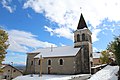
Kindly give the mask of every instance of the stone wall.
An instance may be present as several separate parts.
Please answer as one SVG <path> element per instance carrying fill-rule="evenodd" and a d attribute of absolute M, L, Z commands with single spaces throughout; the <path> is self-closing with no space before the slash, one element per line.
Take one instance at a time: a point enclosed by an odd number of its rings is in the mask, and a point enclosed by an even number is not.
<path fill-rule="evenodd" d="M 48 74 L 48 67 L 50 67 L 50 74 L 74 74 L 75 72 L 75 57 L 53 57 L 51 58 L 44 58 L 42 61 L 42 73 Z M 35 59 L 35 63 L 36 61 L 35 66 L 35 73 L 39 73 L 40 71 L 40 65 L 38 65 L 39 60 L 38 62 L 38 60 L 40 59 Z M 60 65 L 59 60 L 62 59 L 63 61 L 63 65 Z M 51 60 L 51 65 L 48 65 L 48 60 Z"/>
<path fill-rule="evenodd" d="M 2 78 L 7 79 L 5 80 L 10 80 L 17 77 L 17 76 L 21 76 L 23 74 L 21 72 L 11 66 L 10 67 L 9 65 L 5 67 L 1 70 L 3 70 L 3 74 Z"/>
<path fill-rule="evenodd" d="M 81 48 L 79 52 L 77 53 L 76 58 L 76 74 L 80 74 L 81 73 L 83 74 L 86 73 L 84 74 L 89 73 L 87 74 L 91 73 L 91 64 L 90 59 L 89 46 L 87 45 L 83 45 L 85 46 L 81 46 Z"/>
<path fill-rule="evenodd" d="M 26 68 L 25 73 L 26 74 L 34 73 L 35 71 L 34 67 L 35 68 L 34 64 L 35 66 L 34 61 L 34 57 L 38 54 L 40 53 L 27 53 Z M 32 64 L 32 62 L 33 62 L 33 63 Z"/>

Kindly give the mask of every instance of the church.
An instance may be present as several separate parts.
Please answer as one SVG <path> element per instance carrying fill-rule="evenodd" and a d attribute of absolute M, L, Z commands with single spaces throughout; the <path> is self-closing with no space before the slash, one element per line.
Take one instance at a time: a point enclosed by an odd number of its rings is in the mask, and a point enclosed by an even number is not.
<path fill-rule="evenodd" d="M 85 21 L 83 16 L 81 12 L 80 18 L 76 31 L 74 31 L 74 45 L 72 46 L 53 47 L 52 46 L 47 48 L 41 48 L 28 53 L 27 54 L 26 69 L 25 73 L 28 74 L 39 74 L 40 72 L 44 74 L 90 74 L 91 72 L 91 66 L 93 65 L 92 48 L 92 41 L 91 37 L 92 33 L 91 32 L 88 28 Z"/>

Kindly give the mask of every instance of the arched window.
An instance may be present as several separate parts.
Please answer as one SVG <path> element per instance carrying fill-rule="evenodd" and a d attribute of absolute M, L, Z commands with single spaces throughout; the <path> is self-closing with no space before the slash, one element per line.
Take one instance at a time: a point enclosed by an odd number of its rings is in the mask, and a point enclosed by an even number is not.
<path fill-rule="evenodd" d="M 80 36 L 81 35 L 77 34 L 77 42 L 80 42 Z"/>
<path fill-rule="evenodd" d="M 38 62 L 38 65 L 40 65 L 40 59 Z"/>
<path fill-rule="evenodd" d="M 63 59 L 60 59 L 59 62 L 60 65 L 63 65 Z"/>
<path fill-rule="evenodd" d="M 10 72 L 10 70 L 7 71 Z"/>
<path fill-rule="evenodd" d="M 51 60 L 48 60 L 48 65 L 51 65 Z"/>
<path fill-rule="evenodd" d="M 31 61 L 31 65 L 33 65 L 33 61 Z"/>
<path fill-rule="evenodd" d="M 82 37 L 82 41 L 85 41 L 85 34 L 83 32 Z"/>
<path fill-rule="evenodd" d="M 15 72 L 16 72 L 16 70 L 12 71 Z"/>

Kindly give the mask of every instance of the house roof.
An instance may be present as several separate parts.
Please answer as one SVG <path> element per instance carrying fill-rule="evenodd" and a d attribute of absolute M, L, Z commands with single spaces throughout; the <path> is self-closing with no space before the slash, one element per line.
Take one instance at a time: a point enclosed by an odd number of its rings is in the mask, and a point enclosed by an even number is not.
<path fill-rule="evenodd" d="M 41 48 L 31 52 L 32 53 L 41 53 L 37 55 L 33 58 L 40 58 L 40 55 L 42 55 L 42 57 L 57 57 L 70 56 L 75 56 L 78 52 L 80 49 L 81 48 L 75 48 L 72 46 L 64 46 L 60 47 L 53 47 L 45 48 L 41 49 Z"/>
<path fill-rule="evenodd" d="M 81 12 L 81 14 L 80 18 L 77 29 L 79 29 L 88 28 L 85 21 L 83 16 Z"/>
<path fill-rule="evenodd" d="M 93 58 L 100 58 L 101 54 L 100 52 L 93 52 Z"/>
<path fill-rule="evenodd" d="M 9 66 L 20 72 L 22 75 L 23 73 L 21 71 L 9 64 L 2 64 L 1 69 L 3 69 L 8 66 Z"/>

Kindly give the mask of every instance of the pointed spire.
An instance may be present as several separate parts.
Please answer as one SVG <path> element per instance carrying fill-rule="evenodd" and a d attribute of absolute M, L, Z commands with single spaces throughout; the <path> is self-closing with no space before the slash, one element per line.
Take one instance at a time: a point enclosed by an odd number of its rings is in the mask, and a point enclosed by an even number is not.
<path fill-rule="evenodd" d="M 79 29 L 88 28 L 85 21 L 83 16 L 81 12 L 81 14 L 80 18 L 77 29 Z"/>

